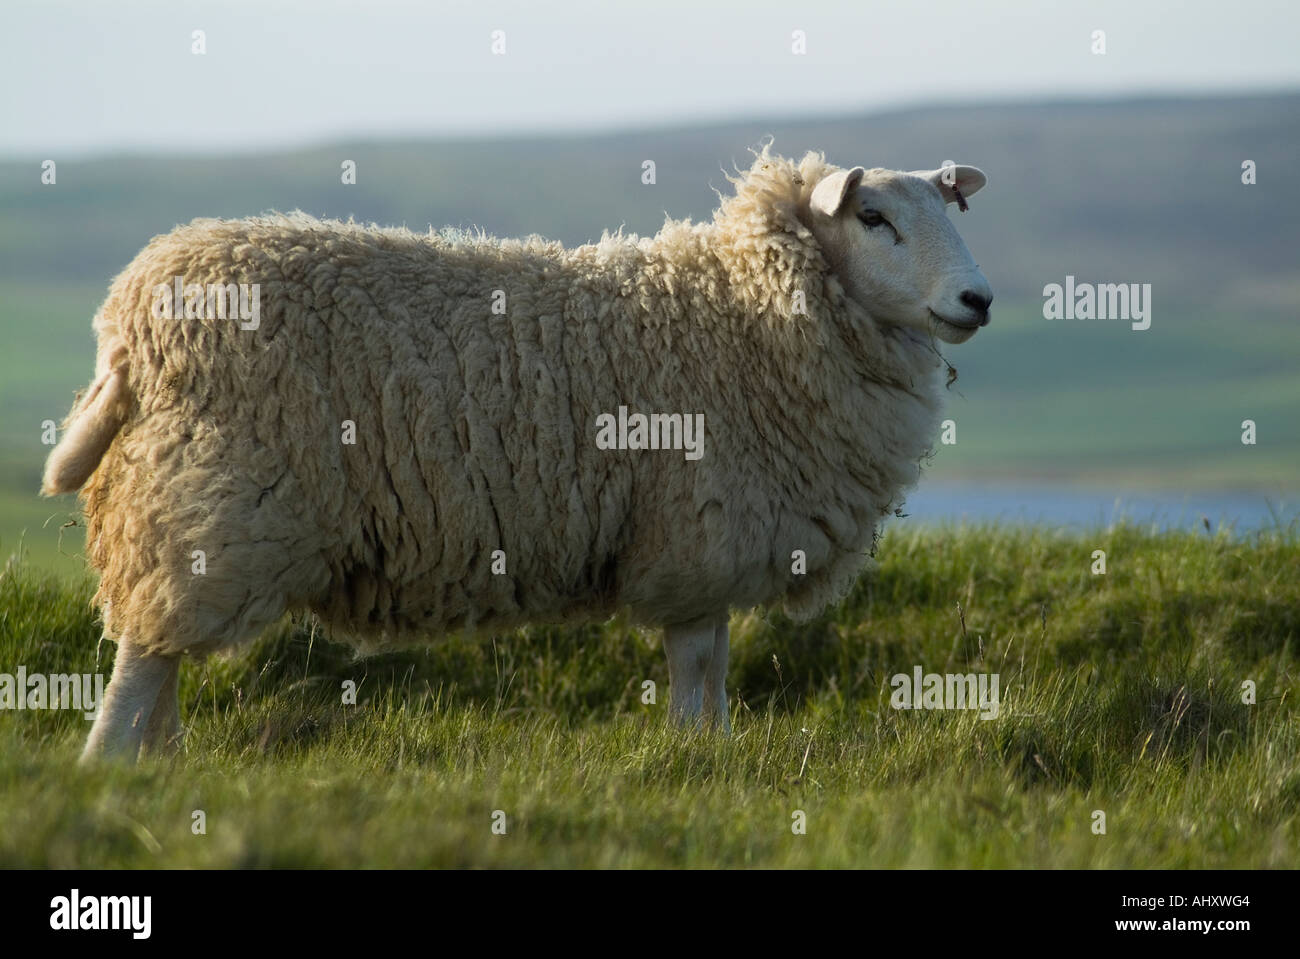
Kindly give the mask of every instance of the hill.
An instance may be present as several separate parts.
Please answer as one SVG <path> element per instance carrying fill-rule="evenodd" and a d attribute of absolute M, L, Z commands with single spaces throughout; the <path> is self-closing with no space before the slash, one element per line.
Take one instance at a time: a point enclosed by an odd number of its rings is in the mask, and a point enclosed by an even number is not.
<path fill-rule="evenodd" d="M 746 165 L 749 147 L 771 134 L 779 152 L 823 149 L 833 161 L 913 169 L 952 160 L 982 166 L 991 182 L 957 223 L 997 293 L 992 327 L 948 355 L 960 372 L 949 411 L 958 424 L 958 444 L 940 449 L 932 474 L 952 482 L 1040 479 L 1137 486 L 1293 489 L 1300 466 L 1300 342 L 1294 327 L 1300 292 L 1295 239 L 1300 223 L 1300 195 L 1289 182 L 1293 159 L 1300 150 L 1300 95 L 946 106 L 816 120 L 749 120 L 713 126 L 613 132 L 602 136 L 341 143 L 267 155 L 231 154 L 218 142 L 208 156 L 108 156 L 61 160 L 56 186 L 40 185 L 38 158 L 0 163 L 0 313 L 5 343 L 0 370 L 0 551 L 11 545 L 21 527 L 48 552 L 52 534 L 33 530 L 67 509 L 34 499 L 41 459 L 40 423 L 64 415 L 74 392 L 88 381 L 94 357 L 89 321 L 111 278 L 151 236 L 198 216 L 240 216 L 278 208 L 406 226 L 477 226 L 500 235 L 539 232 L 573 243 L 591 240 L 608 228 L 653 233 L 665 216 L 707 218 L 733 164 Z M 1120 321 L 1045 321 L 1041 290 L 1070 276 L 1089 282 L 1152 284 L 1151 329 L 1136 332 Z M 1256 420 L 1258 445 L 1241 445 L 1240 423 Z M 357 185 L 340 183 L 341 161 L 357 162 Z M 1243 185 L 1240 170 L 1247 159 L 1256 163 L 1257 185 Z M 655 161 L 656 183 L 641 183 L 644 160 Z"/>

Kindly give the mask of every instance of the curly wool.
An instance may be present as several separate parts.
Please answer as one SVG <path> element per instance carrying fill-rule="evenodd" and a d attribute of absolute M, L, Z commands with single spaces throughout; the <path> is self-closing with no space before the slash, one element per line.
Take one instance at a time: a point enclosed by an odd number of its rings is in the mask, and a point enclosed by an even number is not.
<path fill-rule="evenodd" d="M 763 151 L 707 223 L 669 220 L 654 238 L 615 235 L 570 250 L 555 242 L 424 235 L 293 215 L 226 221 L 201 219 L 154 239 L 118 277 L 98 315 L 97 388 L 116 375 L 125 388 L 109 392 L 121 426 L 84 488 L 90 562 L 102 573 L 99 591 L 107 632 L 153 653 L 208 652 L 249 638 L 290 609 L 308 609 L 366 652 L 392 648 L 438 632 L 603 618 L 624 607 L 646 624 L 677 624 L 781 599 L 798 619 L 813 615 L 845 593 L 867 561 L 879 522 L 916 480 L 939 419 L 938 356 L 913 336 L 877 324 L 844 295 L 807 226 L 811 191 L 834 167 L 812 153 L 797 164 Z M 704 457 L 691 462 L 678 451 L 614 451 L 596 447 L 597 417 L 624 406 L 633 411 L 704 414 Z M 180 275 L 187 284 L 260 283 L 261 322 L 255 331 L 229 319 L 156 319 L 151 310 L 154 289 Z M 506 294 L 505 315 L 492 313 L 494 290 Z M 345 420 L 355 423 L 355 445 L 341 442 Z M 793 572 L 795 550 L 806 554 L 806 573 Z M 496 550 L 504 551 L 505 574 L 492 572 Z"/>

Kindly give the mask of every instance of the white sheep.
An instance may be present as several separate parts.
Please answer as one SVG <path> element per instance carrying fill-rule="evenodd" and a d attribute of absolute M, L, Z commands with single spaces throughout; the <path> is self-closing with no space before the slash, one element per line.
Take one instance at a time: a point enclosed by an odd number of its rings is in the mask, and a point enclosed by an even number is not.
<path fill-rule="evenodd" d="M 97 378 L 69 415 L 67 434 L 46 463 L 46 495 L 83 489 L 89 560 L 98 569 L 105 634 L 119 643 L 114 674 L 84 756 L 172 749 L 180 735 L 176 689 L 180 658 L 245 642 L 291 609 L 309 610 L 364 652 L 392 649 L 444 631 L 600 619 L 626 608 L 642 623 L 664 626 L 674 716 L 730 726 L 725 688 L 729 610 L 782 600 L 793 617 L 809 617 L 846 593 L 867 560 L 879 522 L 915 480 L 938 425 L 941 387 L 934 338 L 960 344 L 987 322 L 991 292 L 945 212 L 985 184 L 980 170 L 960 165 L 923 173 L 837 168 L 811 153 L 797 164 L 762 151 L 707 224 L 668 220 L 654 238 L 616 235 L 570 250 L 556 243 L 414 234 L 292 215 L 230 221 L 198 220 L 153 240 L 115 280 L 97 316 Z M 667 449 L 648 449 L 647 422 Z"/>

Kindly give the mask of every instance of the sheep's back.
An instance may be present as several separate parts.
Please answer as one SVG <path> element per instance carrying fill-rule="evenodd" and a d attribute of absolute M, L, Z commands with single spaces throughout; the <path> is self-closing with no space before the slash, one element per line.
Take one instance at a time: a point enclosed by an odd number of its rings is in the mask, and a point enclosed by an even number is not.
<path fill-rule="evenodd" d="M 255 221 L 219 222 L 182 228 L 148 247 L 115 286 L 113 341 L 126 344 L 142 418 L 186 424 L 189 437 L 207 436 L 210 450 L 190 457 L 191 464 L 218 474 L 239 468 L 306 532 L 301 545 L 317 551 L 329 580 L 304 600 L 340 628 L 386 641 L 402 632 L 603 616 L 626 604 L 717 604 L 691 565 L 705 566 L 712 557 L 689 547 L 695 520 L 688 512 L 700 466 L 677 452 L 605 451 L 595 445 L 596 416 L 624 404 L 643 411 L 689 412 L 690 382 L 648 364 L 642 352 L 649 334 L 637 301 L 601 268 L 573 266 L 555 245 L 462 243 L 392 233 Z M 156 319 L 143 309 L 149 290 L 179 274 L 187 284 L 258 283 L 261 322 L 251 331 L 233 319 Z"/>

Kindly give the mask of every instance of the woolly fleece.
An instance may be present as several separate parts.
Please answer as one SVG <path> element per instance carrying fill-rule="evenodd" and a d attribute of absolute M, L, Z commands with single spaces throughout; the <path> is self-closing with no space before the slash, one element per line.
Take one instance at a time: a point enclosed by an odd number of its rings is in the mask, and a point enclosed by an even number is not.
<path fill-rule="evenodd" d="M 939 357 L 920 337 L 876 323 L 844 293 L 808 228 L 810 192 L 834 168 L 814 153 L 795 163 L 763 151 L 707 223 L 668 220 L 654 238 L 617 234 L 571 250 L 539 238 L 504 240 L 367 227 L 295 214 L 229 221 L 201 219 L 154 239 L 116 279 L 94 322 L 99 344 L 96 381 L 69 417 L 69 433 L 47 466 L 46 493 L 83 488 L 89 559 L 102 576 L 98 593 L 107 631 L 148 653 L 209 652 L 251 637 L 290 609 L 307 609 L 366 652 L 393 648 L 445 631 L 601 619 L 624 607 L 646 625 L 679 624 L 781 599 L 795 618 L 807 618 L 844 595 L 868 560 L 879 522 L 916 480 L 940 418 Z M 704 413 L 704 457 L 690 462 L 679 452 L 598 450 L 595 419 L 622 406 L 641 413 Z M 260 283 L 261 326 L 244 331 L 235 319 L 155 319 L 152 290 L 178 276 L 187 284 Z M 792 551 L 806 552 L 806 575 L 792 573 Z M 505 551 L 506 575 L 491 572 L 493 550 Z M 490 312 L 496 289 L 506 294 L 506 315 Z M 347 420 L 355 422 L 355 446 L 340 441 Z M 194 573 L 196 550 L 205 556 L 205 573 Z"/>

